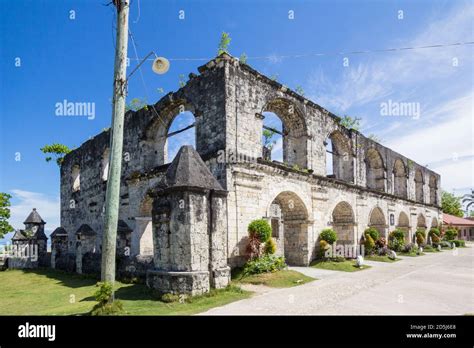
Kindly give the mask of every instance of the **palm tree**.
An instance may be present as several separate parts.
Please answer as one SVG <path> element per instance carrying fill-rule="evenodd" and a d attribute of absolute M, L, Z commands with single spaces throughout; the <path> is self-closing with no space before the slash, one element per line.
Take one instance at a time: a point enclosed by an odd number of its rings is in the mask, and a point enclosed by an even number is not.
<path fill-rule="evenodd" d="M 463 204 L 467 203 L 465 209 L 466 215 L 469 216 L 469 208 L 474 205 L 474 191 L 472 188 L 470 194 L 466 194 L 462 196 L 462 202 Z"/>

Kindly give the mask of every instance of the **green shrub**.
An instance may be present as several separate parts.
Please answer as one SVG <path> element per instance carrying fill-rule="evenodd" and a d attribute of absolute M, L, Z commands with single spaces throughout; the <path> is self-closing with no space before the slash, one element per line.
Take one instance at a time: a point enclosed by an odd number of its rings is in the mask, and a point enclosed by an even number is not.
<path fill-rule="evenodd" d="M 434 234 L 431 236 L 431 240 L 433 244 L 438 244 L 440 241 L 439 235 L 438 237 L 436 234 Z"/>
<path fill-rule="evenodd" d="M 251 237 L 255 236 L 261 243 L 263 243 L 267 242 L 270 237 L 271 237 L 272 231 L 270 224 L 265 220 L 263 219 L 259 219 L 251 222 L 248 227 L 249 236 Z"/>
<path fill-rule="evenodd" d="M 408 253 L 416 253 L 419 249 L 417 245 L 413 243 L 409 243 L 405 245 L 404 245 L 402 249 L 403 252 Z"/>
<path fill-rule="evenodd" d="M 322 240 L 326 241 L 327 243 L 332 245 L 333 243 L 337 241 L 337 236 L 336 232 L 332 229 L 325 229 L 320 233 L 319 238 Z"/>
<path fill-rule="evenodd" d="M 100 304 L 104 304 L 110 301 L 113 293 L 113 286 L 111 283 L 107 282 L 98 282 L 96 285 L 98 288 L 94 294 L 94 297 Z"/>
<path fill-rule="evenodd" d="M 261 257 L 251 260 L 246 263 L 243 270 L 243 275 L 245 276 L 254 274 L 258 274 L 277 271 L 283 269 L 287 267 L 284 257 L 277 257 L 274 255 L 267 254 Z"/>
<path fill-rule="evenodd" d="M 458 233 L 457 229 L 449 227 L 445 232 L 444 240 L 451 241 L 457 238 Z"/>
<path fill-rule="evenodd" d="M 423 248 L 424 250 L 429 251 L 433 251 L 434 249 L 434 247 L 430 245 L 425 245 Z"/>
<path fill-rule="evenodd" d="M 403 248 L 405 244 L 405 234 L 403 230 L 396 229 L 390 233 L 389 236 L 389 240 L 388 245 L 389 249 L 393 250 L 397 252 L 401 251 Z"/>
<path fill-rule="evenodd" d="M 170 293 L 166 293 L 161 296 L 161 301 L 166 303 L 170 303 L 177 302 L 180 300 L 180 296 L 177 294 Z"/>
<path fill-rule="evenodd" d="M 424 231 L 419 229 L 420 230 L 417 230 L 415 234 L 416 236 L 416 241 L 418 245 L 420 245 L 424 244 L 425 240 L 425 233 Z"/>
<path fill-rule="evenodd" d="M 117 315 L 123 314 L 123 305 L 121 301 L 117 300 L 116 300 L 111 303 L 98 303 L 95 305 L 90 313 L 90 315 L 94 316 Z"/>
<path fill-rule="evenodd" d="M 320 240 L 319 243 L 319 249 L 320 257 L 323 258 L 325 257 L 326 250 L 329 248 L 329 244 L 324 240 Z"/>
<path fill-rule="evenodd" d="M 364 248 L 365 246 L 365 253 L 369 255 L 373 253 L 375 248 L 375 243 L 373 239 L 370 234 L 367 234 L 365 237 Z"/>
<path fill-rule="evenodd" d="M 368 227 L 364 232 L 364 237 L 367 237 L 367 235 L 371 235 L 370 236 L 374 242 L 378 240 L 380 235 L 379 236 L 379 232 L 376 228 L 372 227 Z"/>
<path fill-rule="evenodd" d="M 429 235 L 432 239 L 435 234 L 438 237 L 442 236 L 441 235 L 441 233 L 439 229 L 437 228 L 431 228 L 429 232 Z"/>
<path fill-rule="evenodd" d="M 463 240 L 455 240 L 451 241 L 457 246 L 455 247 L 465 247 L 465 241 Z"/>
<path fill-rule="evenodd" d="M 90 314 L 94 316 L 105 315 L 112 315 L 119 314 L 123 312 L 123 306 L 121 302 L 117 300 L 112 301 L 113 289 L 113 285 L 108 282 L 98 282 L 96 285 L 98 288 L 94 294 L 95 299 L 99 302 L 92 308 Z"/>
<path fill-rule="evenodd" d="M 277 247 L 276 243 L 273 238 L 269 238 L 265 244 L 264 250 L 265 254 L 275 254 Z"/>

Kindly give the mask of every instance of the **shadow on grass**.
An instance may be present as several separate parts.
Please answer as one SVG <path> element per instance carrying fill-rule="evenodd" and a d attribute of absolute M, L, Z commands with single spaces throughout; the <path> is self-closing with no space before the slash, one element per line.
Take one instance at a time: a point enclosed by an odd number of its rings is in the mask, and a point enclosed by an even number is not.
<path fill-rule="evenodd" d="M 73 273 L 69 273 L 64 271 L 51 269 L 39 268 L 40 269 L 26 270 L 20 270 L 26 274 L 35 274 L 39 275 L 44 276 L 51 279 L 57 280 L 59 284 L 72 288 L 77 288 L 94 285 L 100 280 L 96 276 L 92 275 L 84 275 Z"/>

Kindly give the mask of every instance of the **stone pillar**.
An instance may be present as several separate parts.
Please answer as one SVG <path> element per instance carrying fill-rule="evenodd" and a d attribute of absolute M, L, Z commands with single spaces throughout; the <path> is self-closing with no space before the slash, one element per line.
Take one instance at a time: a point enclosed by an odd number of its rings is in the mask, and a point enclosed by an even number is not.
<path fill-rule="evenodd" d="M 81 242 L 79 242 L 76 249 L 76 271 L 78 274 L 82 274 L 82 256 L 83 258 L 82 251 L 82 247 L 80 243 Z"/>
<path fill-rule="evenodd" d="M 56 251 L 55 248 L 52 248 L 51 253 L 51 268 L 53 269 L 57 268 L 55 266 L 56 255 Z"/>
<path fill-rule="evenodd" d="M 152 227 L 152 217 L 135 217 L 135 228 L 132 234 L 131 243 L 131 255 L 151 255 L 153 251 L 151 244 L 153 238 Z"/>
<path fill-rule="evenodd" d="M 159 187 L 154 193 L 152 216 L 154 248 L 154 270 L 147 270 L 147 285 L 155 289 L 160 293 L 166 293 L 198 295 L 209 291 L 211 287 L 220 288 L 227 286 L 230 280 L 230 269 L 227 265 L 227 252 L 226 193 L 212 175 L 195 150 L 189 146 L 182 146 L 166 173 L 166 184 Z"/>

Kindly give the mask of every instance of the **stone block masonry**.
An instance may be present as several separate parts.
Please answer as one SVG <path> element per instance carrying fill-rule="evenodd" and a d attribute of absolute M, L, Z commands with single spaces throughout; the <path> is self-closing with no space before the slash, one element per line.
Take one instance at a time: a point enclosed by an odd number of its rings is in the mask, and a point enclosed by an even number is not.
<path fill-rule="evenodd" d="M 124 159 L 121 189 L 120 218 L 132 232 L 120 246 L 130 247 L 130 256 L 153 256 L 154 263 L 148 282 L 164 284 L 173 292 L 178 284 L 190 284 L 183 287 L 192 292 L 207 291 L 211 286 L 222 287 L 226 283 L 228 266 L 240 266 L 246 261 L 247 226 L 253 219 L 266 218 L 272 224 L 279 254 L 284 255 L 290 264 L 307 265 L 317 254 L 319 233 L 325 228 L 334 228 L 341 244 L 359 244 L 365 228 L 373 226 L 384 236 L 396 228 L 402 228 L 411 242 L 417 229 L 438 226 L 440 219 L 440 175 L 355 131 L 343 127 L 338 116 L 224 53 L 199 68 L 199 75 L 191 74 L 187 84 L 174 93 L 169 93 L 151 107 L 125 114 Z M 67 252 L 74 255 L 78 246 L 77 230 L 85 224 L 93 231 L 82 244 L 90 252 L 100 253 L 104 221 L 105 190 L 109 132 L 105 131 L 88 141 L 65 157 L 61 170 L 61 226 L 67 233 Z M 203 181 L 179 190 L 169 191 L 168 135 L 170 126 L 177 115 L 185 111 L 193 113 L 196 139 L 195 149 L 221 189 L 202 189 Z M 268 113 L 276 115 L 282 122 L 283 163 L 262 157 L 262 132 Z M 176 177 L 193 181 L 204 173 L 188 172 Z M 189 209 L 180 211 L 183 200 Z M 328 162 L 333 171 L 327 174 Z M 209 287 L 193 286 L 208 283 Z M 184 272 L 180 277 L 174 272 Z M 213 196 L 212 190 L 220 193 Z"/>

